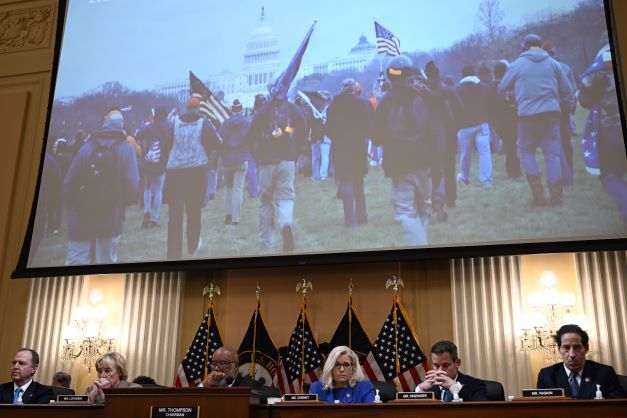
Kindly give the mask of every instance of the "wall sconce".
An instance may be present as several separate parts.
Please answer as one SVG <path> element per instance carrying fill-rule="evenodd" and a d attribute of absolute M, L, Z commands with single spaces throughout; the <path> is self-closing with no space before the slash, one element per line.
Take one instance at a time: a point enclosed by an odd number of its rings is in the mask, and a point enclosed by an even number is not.
<path fill-rule="evenodd" d="M 538 292 L 533 292 L 528 295 L 528 311 L 524 314 L 520 326 L 520 332 L 521 352 L 532 352 L 536 351 L 545 353 L 545 359 L 547 363 L 555 363 L 561 360 L 557 349 L 558 345 L 555 341 L 556 332 L 563 324 L 579 324 L 584 329 L 585 317 L 575 315 L 571 311 L 576 303 L 576 296 L 570 292 L 558 293 L 556 289 L 557 277 L 554 271 L 543 271 L 540 277 L 540 281 L 545 290 Z"/>
<path fill-rule="evenodd" d="M 118 332 L 117 328 L 105 325 L 108 314 L 106 307 L 99 305 L 103 298 L 103 292 L 99 289 L 93 289 L 89 295 L 89 304 L 83 305 L 74 309 L 72 313 L 72 323 L 68 325 L 64 326 L 62 337 L 64 341 L 61 354 L 61 358 L 64 362 L 73 360 L 80 357 L 84 366 L 88 369 L 89 374 L 91 369 L 98 357 L 107 352 L 115 351 L 115 341 L 118 336 Z"/>

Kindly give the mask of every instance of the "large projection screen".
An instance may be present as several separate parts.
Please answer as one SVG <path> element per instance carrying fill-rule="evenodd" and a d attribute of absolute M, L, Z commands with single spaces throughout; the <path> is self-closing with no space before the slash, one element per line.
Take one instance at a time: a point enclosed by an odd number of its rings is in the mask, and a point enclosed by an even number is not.
<path fill-rule="evenodd" d="M 245 0 L 232 5 L 201 0 L 71 0 L 60 2 L 65 15 L 54 79 L 39 182 L 29 228 L 14 276 L 205 267 L 229 267 L 419 257 L 456 256 L 611 248 L 624 248 L 627 228 L 627 198 L 624 126 L 609 4 L 601 0 L 545 0 L 336 1 L 290 2 L 283 0 Z"/>

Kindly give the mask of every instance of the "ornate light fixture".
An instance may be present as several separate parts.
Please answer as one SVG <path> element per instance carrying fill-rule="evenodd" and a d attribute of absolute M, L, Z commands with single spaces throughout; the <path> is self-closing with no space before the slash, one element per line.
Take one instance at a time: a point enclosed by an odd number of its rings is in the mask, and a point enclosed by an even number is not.
<path fill-rule="evenodd" d="M 571 312 L 576 303 L 576 296 L 570 292 L 559 293 L 556 289 L 557 277 L 555 271 L 543 271 L 540 278 L 544 291 L 529 293 L 528 298 L 528 311 L 523 317 L 520 326 L 520 335 L 521 351 L 526 352 L 544 352 L 546 363 L 557 363 L 560 359 L 555 338 L 557 331 L 562 325 L 572 323 L 584 327 L 585 318 L 576 315 Z"/>
<path fill-rule="evenodd" d="M 103 298 L 103 292 L 99 289 L 93 289 L 90 293 L 89 298 L 90 304 L 83 305 L 74 309 L 72 315 L 72 324 L 64 326 L 63 333 L 64 342 L 61 354 L 61 359 L 65 362 L 81 357 L 83 365 L 87 368 L 89 373 L 98 357 L 106 352 L 115 351 L 115 341 L 119 331 L 114 327 L 105 325 L 108 314 L 106 307 L 99 305 Z"/>

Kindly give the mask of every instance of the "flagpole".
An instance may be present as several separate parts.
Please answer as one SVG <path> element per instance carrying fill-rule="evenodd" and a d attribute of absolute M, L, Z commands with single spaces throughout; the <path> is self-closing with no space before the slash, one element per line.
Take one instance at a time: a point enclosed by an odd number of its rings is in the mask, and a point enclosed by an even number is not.
<path fill-rule="evenodd" d="M 209 312 L 208 319 L 209 323 L 207 325 L 208 329 L 210 329 L 213 309 L 213 301 L 214 293 L 220 294 L 220 290 L 218 286 L 217 286 L 211 281 L 210 285 L 203 287 L 203 297 L 209 294 Z M 204 373 L 203 380 L 208 375 L 209 371 L 208 357 L 209 351 L 209 344 L 210 342 L 208 337 L 207 339 L 205 349 L 204 368 L 205 372 Z"/>
<path fill-rule="evenodd" d="M 349 305 L 348 320 L 349 324 L 348 333 L 348 342 L 349 348 L 353 349 L 352 348 L 352 298 L 353 282 L 351 277 L 348 287 L 349 293 Z"/>
<path fill-rule="evenodd" d="M 303 393 L 303 387 L 305 379 L 305 332 L 306 310 L 306 295 L 309 289 L 313 289 L 312 283 L 304 278 L 296 285 L 296 292 L 301 291 L 302 295 L 301 304 L 301 376 L 300 380 L 299 389 L 300 393 Z"/>
<path fill-rule="evenodd" d="M 260 296 L 261 290 L 257 282 L 256 292 L 257 304 L 254 315 L 253 339 L 253 345 L 251 363 L 249 374 L 250 377 L 254 379 L 255 375 L 255 370 L 256 348 L 256 338 L 258 322 L 258 318 L 260 306 Z"/>
<path fill-rule="evenodd" d="M 404 288 L 404 284 L 401 278 L 397 278 L 396 276 L 392 276 L 386 283 L 386 289 L 392 287 L 394 291 L 393 306 L 393 321 L 395 336 L 395 361 L 396 375 L 398 376 L 400 373 L 400 365 L 398 353 L 398 326 L 397 309 L 399 297 L 399 286 Z M 400 269 L 400 263 L 399 266 Z"/>

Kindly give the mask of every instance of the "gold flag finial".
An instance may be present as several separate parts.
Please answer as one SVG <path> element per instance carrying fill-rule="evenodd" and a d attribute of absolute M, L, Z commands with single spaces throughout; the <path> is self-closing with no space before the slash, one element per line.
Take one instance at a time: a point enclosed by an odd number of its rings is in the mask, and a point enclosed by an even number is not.
<path fill-rule="evenodd" d="M 352 296 L 352 292 L 354 287 L 353 283 L 353 279 L 351 278 L 350 277 L 350 281 L 348 286 L 349 296 Z"/>
<path fill-rule="evenodd" d="M 399 286 L 404 288 L 404 284 L 402 280 L 402 279 L 395 277 L 397 276 L 392 276 L 391 278 L 387 280 L 386 285 L 386 289 L 389 289 L 391 286 L 395 292 L 399 292 Z"/>
<path fill-rule="evenodd" d="M 308 292 L 309 291 L 313 290 L 313 286 L 312 283 L 304 278 L 302 278 L 301 282 L 299 282 L 296 286 L 296 292 L 300 292 L 305 296 Z"/>
<path fill-rule="evenodd" d="M 203 289 L 203 296 L 209 295 L 210 300 L 213 300 L 214 294 L 220 295 L 220 288 L 212 282 L 208 285 L 206 285 Z"/>
<path fill-rule="evenodd" d="M 256 293 L 255 291 L 257 300 L 258 302 L 260 299 L 261 289 L 258 282 L 257 281 L 256 289 Z"/>

